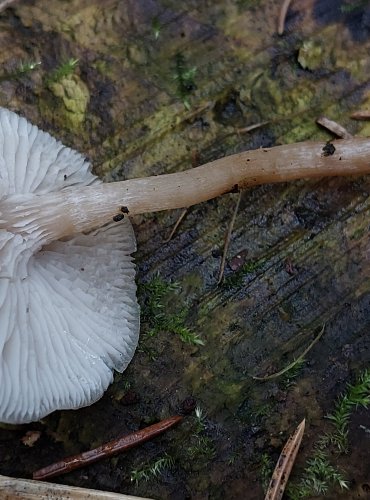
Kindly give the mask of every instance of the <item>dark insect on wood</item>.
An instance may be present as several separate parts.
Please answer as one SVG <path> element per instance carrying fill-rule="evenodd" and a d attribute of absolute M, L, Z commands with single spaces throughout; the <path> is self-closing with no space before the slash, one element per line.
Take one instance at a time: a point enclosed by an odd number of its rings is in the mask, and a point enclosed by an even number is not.
<path fill-rule="evenodd" d="M 322 148 L 323 154 L 323 156 L 330 156 L 334 154 L 335 150 L 335 148 L 333 144 L 329 142 Z"/>
<path fill-rule="evenodd" d="M 122 220 L 123 218 L 124 220 L 124 216 L 121 212 L 120 214 L 115 214 L 117 215 L 113 216 L 113 220 L 114 222 L 118 222 Z"/>

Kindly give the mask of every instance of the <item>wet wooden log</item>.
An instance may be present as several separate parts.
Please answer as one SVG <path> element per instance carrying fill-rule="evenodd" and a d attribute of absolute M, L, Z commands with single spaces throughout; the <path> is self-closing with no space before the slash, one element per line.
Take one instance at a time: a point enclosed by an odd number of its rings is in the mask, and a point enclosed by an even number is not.
<path fill-rule="evenodd" d="M 43 435 L 31 449 L 22 445 L 18 430 L 0 429 L 0 473 L 22 476 L 45 464 L 45 452 L 50 460 L 99 445 L 126 429 L 159 419 L 163 408 L 175 409 L 189 395 L 196 399 L 209 420 L 215 453 L 193 459 L 192 430 L 182 430 L 174 440 L 160 439 L 157 446 L 104 465 L 93 465 L 87 479 L 72 473 L 65 479 L 74 484 L 108 489 L 106 483 L 124 482 L 125 491 L 137 492 L 129 472 L 167 452 L 176 459 L 175 475 L 179 496 L 201 496 L 214 487 L 219 495 L 241 497 L 247 483 L 251 500 L 263 497 L 260 481 L 256 479 L 260 456 L 267 450 L 280 450 L 292 422 L 306 418 L 305 447 L 297 462 L 303 461 L 318 433 L 327 431 L 327 415 L 348 381 L 370 363 L 368 332 L 370 313 L 370 178 L 365 177 L 321 179 L 250 188 L 242 194 L 229 245 L 223 283 L 217 287 L 223 244 L 238 195 L 234 193 L 189 209 L 170 242 L 164 242 L 181 212 L 140 216 L 133 220 L 138 242 L 138 281 L 141 286 L 142 330 L 140 349 L 125 375 L 118 375 L 105 398 L 88 409 L 54 414 L 35 426 Z M 350 119 L 353 112 L 369 109 L 370 43 L 367 6 L 344 1 L 296 0 L 290 3 L 281 37 L 276 33 L 282 1 L 233 1 L 111 0 L 36 0 L 12 5 L 0 14 L 0 105 L 12 108 L 90 158 L 97 174 L 107 181 L 180 171 L 215 159 L 250 149 L 309 140 L 332 141 L 333 135 L 315 123 L 321 115 L 343 126 L 352 136 L 370 136 L 369 123 Z M 309 353 L 294 386 L 288 390 L 279 379 L 256 383 L 251 375 L 278 373 L 304 351 L 324 323 L 325 335 Z M 354 484 L 365 484 L 369 453 L 358 426 L 351 439 L 356 452 L 338 461 Z M 171 494 L 171 482 L 142 483 L 140 493 L 166 498 Z M 163 293 L 158 305 L 171 321 L 157 323 L 149 306 L 158 303 L 158 274 Z M 184 344 L 178 332 L 195 332 L 205 345 Z M 30 61 L 43 63 L 27 73 L 18 71 L 21 63 Z M 137 396 L 129 398 L 126 383 Z M 78 58 L 78 65 L 65 64 Z M 247 131 L 255 123 L 263 126 Z"/>

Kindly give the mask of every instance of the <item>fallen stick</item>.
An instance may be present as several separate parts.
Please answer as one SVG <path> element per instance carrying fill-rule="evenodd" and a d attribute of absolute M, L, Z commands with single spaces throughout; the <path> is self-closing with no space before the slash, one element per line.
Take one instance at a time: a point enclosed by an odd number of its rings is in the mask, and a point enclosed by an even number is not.
<path fill-rule="evenodd" d="M 113 499 L 128 500 L 149 500 L 151 499 L 116 493 L 96 490 L 44 482 L 15 478 L 4 476 L 0 476 L 0 498 L 3 500 L 57 500 L 65 499 L 76 500 L 109 500 Z"/>
<path fill-rule="evenodd" d="M 33 479 L 40 480 L 57 476 L 85 466 L 94 463 L 99 460 L 112 456 L 127 450 L 151 439 L 164 432 L 181 421 L 183 417 L 179 416 L 173 416 L 140 430 L 127 435 L 104 444 L 94 449 L 69 457 L 38 470 L 33 473 Z"/>

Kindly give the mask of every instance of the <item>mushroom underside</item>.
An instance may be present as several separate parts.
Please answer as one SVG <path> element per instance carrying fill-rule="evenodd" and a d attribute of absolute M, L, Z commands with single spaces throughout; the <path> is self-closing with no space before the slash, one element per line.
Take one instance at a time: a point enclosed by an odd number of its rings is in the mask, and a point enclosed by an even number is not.
<path fill-rule="evenodd" d="M 37 219 L 31 224 L 32 230 L 26 233 L 12 231 L 6 224 L 8 204 L 19 195 L 55 193 L 71 186 L 86 186 L 100 181 L 91 173 L 89 163 L 80 155 L 14 113 L 0 107 L 0 422 L 23 423 L 39 419 L 57 409 L 70 409 L 88 405 L 100 398 L 112 380 L 114 370 L 123 371 L 133 356 L 139 336 L 139 308 L 136 300 L 135 267 L 131 255 L 136 249 L 135 237 L 129 220 L 109 224 L 89 232 L 75 235 L 44 245 L 41 232 L 37 230 Z"/>

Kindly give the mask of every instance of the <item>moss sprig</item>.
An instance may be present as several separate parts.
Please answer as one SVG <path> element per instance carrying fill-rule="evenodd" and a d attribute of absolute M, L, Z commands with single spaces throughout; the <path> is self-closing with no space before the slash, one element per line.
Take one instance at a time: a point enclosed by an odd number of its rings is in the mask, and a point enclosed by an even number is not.
<path fill-rule="evenodd" d="M 146 325 L 146 336 L 153 337 L 162 332 L 166 332 L 173 333 L 179 336 L 182 342 L 194 345 L 205 345 L 200 336 L 191 330 L 185 323 L 189 310 L 186 306 L 181 307 L 180 310 L 174 313 L 168 311 L 166 304 L 171 297 L 180 289 L 178 283 L 166 283 L 159 275 L 155 275 L 149 282 L 144 284 L 139 287 L 139 297 L 142 304 L 142 314 L 143 324 Z"/>
<path fill-rule="evenodd" d="M 331 463 L 329 458 L 331 452 L 344 453 L 348 452 L 349 423 L 352 413 L 360 407 L 368 408 L 370 404 L 370 370 L 365 370 L 358 378 L 354 384 L 349 384 L 344 394 L 340 396 L 336 404 L 333 413 L 326 416 L 334 426 L 332 431 L 321 436 L 315 444 L 313 457 L 307 460 L 305 468 L 301 477 L 298 482 L 291 483 L 288 488 L 288 497 L 292 500 L 296 500 L 319 495 L 324 495 L 328 492 L 330 488 L 336 486 L 343 490 L 349 488 L 349 484 L 341 472 Z"/>
<path fill-rule="evenodd" d="M 130 480 L 138 486 L 140 482 L 147 481 L 158 478 L 168 469 L 172 468 L 174 464 L 174 459 L 166 453 L 164 456 L 158 458 L 151 463 L 145 464 L 138 468 L 131 471 L 130 476 Z"/>

